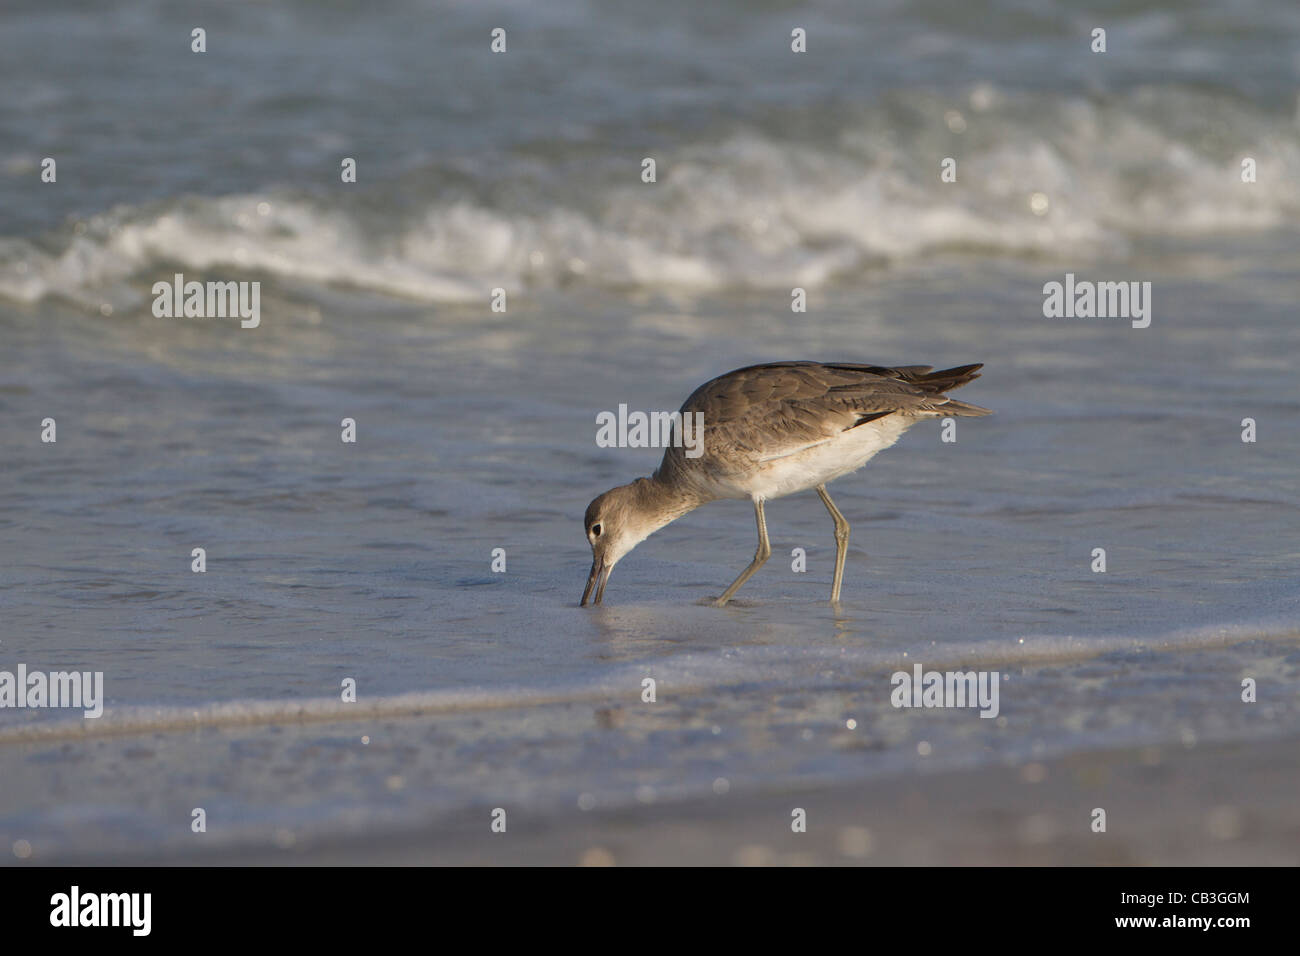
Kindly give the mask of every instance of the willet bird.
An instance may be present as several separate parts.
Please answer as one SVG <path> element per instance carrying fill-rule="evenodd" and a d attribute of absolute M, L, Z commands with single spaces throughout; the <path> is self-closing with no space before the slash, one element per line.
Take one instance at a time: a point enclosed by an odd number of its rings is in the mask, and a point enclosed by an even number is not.
<path fill-rule="evenodd" d="M 906 429 L 923 418 L 988 415 L 991 410 L 948 398 L 944 393 L 978 378 L 979 363 L 934 372 L 931 366 L 886 367 L 801 361 L 756 365 L 729 372 L 700 386 L 680 408 L 683 421 L 696 411 L 703 414 L 703 451 L 690 458 L 679 441 L 667 449 L 655 474 L 609 490 L 589 503 L 583 522 L 594 558 L 580 604 L 601 603 L 610 573 L 621 558 L 652 533 L 711 499 L 748 498 L 754 503 L 759 541 L 753 561 L 713 604 L 723 607 L 771 555 L 763 505 L 765 501 L 815 487 L 834 522 L 836 550 L 831 602 L 839 602 L 850 527 L 826 491 L 826 484 L 863 466 L 875 453 L 894 444 Z"/>

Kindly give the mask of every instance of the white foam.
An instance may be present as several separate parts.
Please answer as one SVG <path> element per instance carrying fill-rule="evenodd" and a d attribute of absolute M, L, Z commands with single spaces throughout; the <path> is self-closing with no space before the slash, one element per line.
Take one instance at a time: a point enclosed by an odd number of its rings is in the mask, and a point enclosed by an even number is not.
<path fill-rule="evenodd" d="M 1271 618 L 1232 624 L 1185 628 L 1150 637 L 1039 635 L 914 646 L 905 651 L 895 645 L 870 648 L 762 646 L 737 648 L 718 654 L 687 652 L 664 658 L 612 667 L 599 678 L 537 686 L 515 685 L 420 691 L 393 695 L 364 697 L 351 704 L 332 697 L 291 700 L 236 700 L 189 707 L 106 706 L 102 717 L 93 720 L 29 714 L 26 722 L 0 728 L 0 743 L 153 733 L 217 727 L 260 726 L 302 723 L 333 723 L 580 703 L 597 703 L 625 697 L 628 687 L 637 687 L 651 665 L 656 679 L 671 685 L 677 698 L 743 685 L 786 690 L 810 686 L 808 661 L 819 660 L 818 673 L 830 668 L 843 673 L 910 666 L 921 659 L 928 668 L 982 664 L 1019 665 L 1083 659 L 1112 652 L 1137 649 L 1190 650 L 1250 640 L 1293 640 L 1299 632 L 1293 618 Z"/>
<path fill-rule="evenodd" d="M 1300 220 L 1300 132 L 1231 102 L 1175 91 L 1139 91 L 1104 107 L 1085 100 L 1044 102 L 984 93 L 963 121 L 961 139 L 933 141 L 933 130 L 897 144 L 881 112 L 846 118 L 843 132 L 831 144 L 786 140 L 750 131 L 682 148 L 663 158 L 657 184 L 597 167 L 580 189 L 570 182 L 540 185 L 527 210 L 444 196 L 434 178 L 430 194 L 400 197 L 416 215 L 384 218 L 364 205 L 332 206 L 323 201 L 263 192 L 210 199 L 185 198 L 150 208 L 116 208 L 38 244 L 22 239 L 0 239 L 0 296 L 27 303 L 58 295 L 90 307 L 139 305 L 151 281 L 170 265 L 194 272 L 247 270 L 310 283 L 346 285 L 426 302 L 483 302 L 492 287 L 553 286 L 575 281 L 609 287 L 764 288 L 817 285 L 870 266 L 951 250 L 1075 258 L 1115 250 L 1136 237 L 1213 235 L 1281 229 Z M 1199 112 L 1223 125 L 1222 142 L 1256 143 L 1257 183 L 1241 183 L 1239 154 L 1160 120 Z M 939 159 L 953 152 L 958 160 L 957 183 L 939 182 Z M 943 105 L 921 100 L 909 108 L 943 117 Z"/>

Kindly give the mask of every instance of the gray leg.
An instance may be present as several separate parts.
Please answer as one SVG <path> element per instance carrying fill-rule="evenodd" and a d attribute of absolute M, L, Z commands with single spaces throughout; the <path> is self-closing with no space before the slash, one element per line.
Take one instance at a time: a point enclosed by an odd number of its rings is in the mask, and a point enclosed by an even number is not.
<path fill-rule="evenodd" d="M 840 512 L 828 494 L 824 485 L 819 485 L 816 490 L 833 519 L 835 525 L 836 555 L 831 598 L 833 604 L 839 602 L 850 531 L 850 525 Z"/>
<path fill-rule="evenodd" d="M 713 606 L 720 607 L 725 606 L 740 588 L 765 562 L 769 557 L 771 552 L 765 520 L 764 509 L 764 503 L 761 498 L 754 501 L 759 540 L 757 550 L 753 560 L 750 564 L 715 602 Z"/>

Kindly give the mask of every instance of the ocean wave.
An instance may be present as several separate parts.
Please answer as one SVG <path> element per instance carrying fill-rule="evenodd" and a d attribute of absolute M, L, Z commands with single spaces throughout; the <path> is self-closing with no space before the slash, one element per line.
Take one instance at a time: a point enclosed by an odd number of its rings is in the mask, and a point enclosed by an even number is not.
<path fill-rule="evenodd" d="M 659 181 L 641 183 L 639 155 L 598 154 L 548 163 L 533 155 L 485 165 L 469 187 L 448 188 L 448 168 L 434 165 L 395 184 L 348 196 L 348 201 L 275 189 L 218 197 L 186 197 L 105 211 L 38 239 L 0 237 L 0 297 L 27 304 L 60 297 L 90 308 L 131 309 L 149 300 L 149 286 L 177 270 L 197 279 L 247 272 L 298 284 L 350 287 L 425 303 L 484 302 L 491 289 L 555 288 L 579 283 L 610 288 L 673 286 L 699 290 L 816 286 L 924 256 L 949 252 L 1072 259 L 1122 251 L 1135 239 L 1267 232 L 1293 226 L 1300 215 L 1300 126 L 1253 110 L 1236 99 L 1178 89 L 1139 89 L 1111 100 L 1057 100 L 1004 93 L 984 83 L 951 100 L 934 94 L 902 95 L 837 121 L 833 133 L 807 138 L 782 133 L 776 120 L 727 130 L 712 138 L 653 150 Z M 1240 164 L 1248 156 L 1257 162 L 1256 182 L 1243 183 Z M 940 182 L 941 161 L 955 159 L 957 182 Z"/>

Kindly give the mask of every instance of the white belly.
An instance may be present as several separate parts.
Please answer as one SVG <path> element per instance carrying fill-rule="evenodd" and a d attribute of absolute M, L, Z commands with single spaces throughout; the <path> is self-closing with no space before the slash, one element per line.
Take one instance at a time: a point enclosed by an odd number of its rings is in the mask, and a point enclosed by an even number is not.
<path fill-rule="evenodd" d="M 787 456 L 764 462 L 750 475 L 734 483 L 737 496 L 772 499 L 811 489 L 859 469 L 878 452 L 894 444 L 915 419 L 891 414 L 883 419 L 842 432 L 826 442 L 809 447 Z"/>

